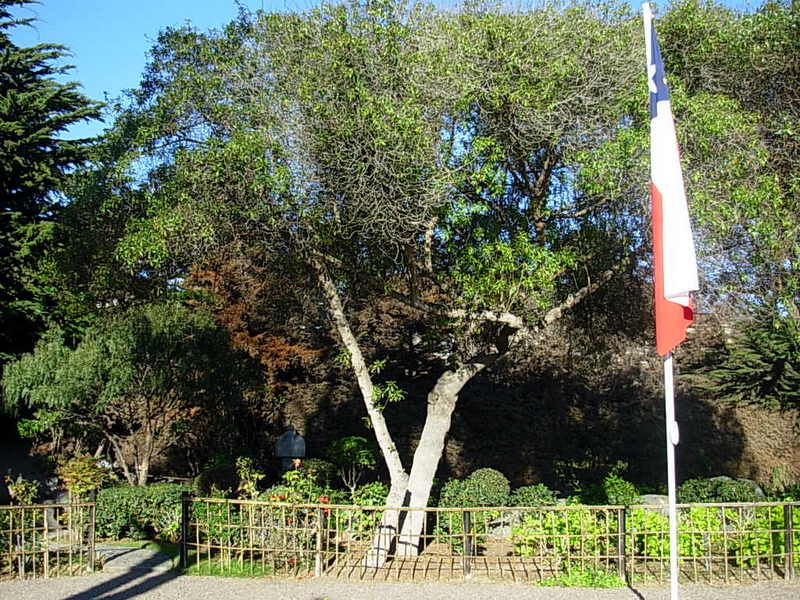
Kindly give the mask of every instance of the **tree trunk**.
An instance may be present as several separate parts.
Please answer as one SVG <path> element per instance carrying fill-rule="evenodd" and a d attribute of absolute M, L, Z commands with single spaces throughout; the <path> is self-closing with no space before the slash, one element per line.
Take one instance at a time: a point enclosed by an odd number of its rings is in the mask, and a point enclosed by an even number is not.
<path fill-rule="evenodd" d="M 146 485 L 149 474 L 149 468 L 150 460 L 149 456 L 145 456 L 138 462 L 137 469 L 137 485 L 142 486 Z"/>
<path fill-rule="evenodd" d="M 434 387 L 428 395 L 428 404 L 427 415 L 421 437 L 415 452 L 408 484 L 407 499 L 407 506 L 415 508 L 423 508 L 427 507 L 433 480 L 442 455 L 446 436 L 450 428 L 452 415 L 457 403 L 459 392 L 470 379 L 496 359 L 496 355 L 472 361 L 459 367 L 453 371 L 447 371 L 440 376 Z M 420 545 L 421 535 L 426 516 L 425 510 L 410 510 L 403 524 L 397 546 L 397 555 L 416 556 L 421 550 Z"/>
<path fill-rule="evenodd" d="M 325 266 L 319 258 L 311 257 L 310 261 L 317 275 L 318 281 L 328 302 L 329 312 L 344 346 L 350 355 L 350 359 L 374 433 L 390 476 L 390 490 L 386 503 L 388 507 L 400 507 L 405 499 L 408 476 L 403 466 L 399 453 L 388 429 L 383 413 L 375 406 L 373 385 L 368 368 L 357 340 L 350 327 L 338 291 Z M 366 565 L 376 567 L 381 566 L 386 559 L 393 541 L 399 529 L 399 510 L 386 510 L 374 539 L 372 549 L 368 551 L 365 560 Z"/>
<path fill-rule="evenodd" d="M 136 481 L 125 459 L 125 456 L 119 441 L 110 435 L 105 434 L 111 445 L 112 450 L 117 462 L 120 466 L 122 468 L 123 474 L 127 482 L 131 485 L 135 485 Z"/>
<path fill-rule="evenodd" d="M 398 452 L 387 426 L 382 412 L 375 406 L 373 396 L 374 391 L 368 367 L 365 361 L 357 340 L 350 327 L 338 292 L 324 265 L 315 257 L 311 261 L 329 305 L 329 311 L 344 346 L 350 355 L 350 359 L 375 436 L 390 475 L 392 491 L 405 485 L 406 475 Z"/>

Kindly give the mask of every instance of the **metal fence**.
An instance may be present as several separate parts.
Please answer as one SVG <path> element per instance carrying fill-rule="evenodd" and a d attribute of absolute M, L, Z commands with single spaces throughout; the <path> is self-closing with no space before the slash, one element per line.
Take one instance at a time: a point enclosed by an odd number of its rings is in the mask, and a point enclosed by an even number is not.
<path fill-rule="evenodd" d="M 93 571 L 95 559 L 95 503 L 76 503 L 18 506 L 0 506 L 0 579 L 21 578 L 42 578 L 81 574 Z"/>
<path fill-rule="evenodd" d="M 591 573 L 616 576 L 628 583 L 666 583 L 669 578 L 669 530 L 666 507 L 569 506 L 518 508 L 408 508 L 362 507 L 316 504 L 291 504 L 185 497 L 183 503 L 181 563 L 192 574 L 278 575 L 291 576 L 326 575 L 347 578 L 409 581 L 446 580 L 475 577 L 493 580 L 540 582 L 562 576 Z M 800 565 L 800 503 L 679 505 L 679 554 L 680 578 L 682 582 L 739 583 L 792 578 Z M 420 523 L 419 535 L 409 534 L 403 525 L 414 519 Z"/>

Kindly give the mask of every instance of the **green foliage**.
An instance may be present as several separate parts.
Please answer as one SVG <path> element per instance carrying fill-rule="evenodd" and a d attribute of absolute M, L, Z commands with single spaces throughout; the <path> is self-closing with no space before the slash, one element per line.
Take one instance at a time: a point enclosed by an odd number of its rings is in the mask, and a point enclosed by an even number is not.
<path fill-rule="evenodd" d="M 537 485 L 524 486 L 514 489 L 511 493 L 509 499 L 510 505 L 523 507 L 555 505 L 557 500 L 555 492 L 543 484 L 535 484 Z"/>
<path fill-rule="evenodd" d="M 634 484 L 625 480 L 620 475 L 627 467 L 627 463 L 618 462 L 616 466 L 610 471 L 604 479 L 602 485 L 605 496 L 606 503 L 610 505 L 633 505 L 641 494 Z"/>
<path fill-rule="evenodd" d="M 690 96 L 706 100 L 692 115 L 709 134 L 704 139 L 691 131 L 691 143 L 683 145 L 689 154 L 687 164 L 700 166 L 704 172 L 692 175 L 693 208 L 704 231 L 699 235 L 714 257 L 714 287 L 721 296 L 733 292 L 739 299 L 750 293 L 756 305 L 766 305 L 797 320 L 800 283 L 797 259 L 800 254 L 800 223 L 790 216 L 798 213 L 798 195 L 800 146 L 796 144 L 799 104 L 794 90 L 799 84 L 797 64 L 800 15 L 791 2 L 768 2 L 755 11 L 739 12 L 711 3 L 683 0 L 666 13 L 660 27 L 668 73 L 682 80 Z"/>
<path fill-rule="evenodd" d="M 109 479 L 109 472 L 98 464 L 97 459 L 89 455 L 82 455 L 68 460 L 58 467 L 57 473 L 69 492 L 72 501 L 86 500 L 88 494 L 101 488 Z"/>
<path fill-rule="evenodd" d="M 438 506 L 445 507 L 501 507 L 507 505 L 510 492 L 510 485 L 507 478 L 497 470 L 489 468 L 483 468 L 475 471 L 465 480 L 450 479 L 442 487 L 439 499 Z"/>
<path fill-rule="evenodd" d="M 324 459 L 314 458 L 305 458 L 302 462 L 301 469 L 305 471 L 312 476 L 318 485 L 324 488 L 331 488 L 334 476 L 337 472 L 337 466 L 333 463 Z"/>
<path fill-rule="evenodd" d="M 800 407 L 800 330 L 794 318 L 773 316 L 761 310 L 754 320 L 739 324 L 729 340 L 717 353 L 706 358 L 712 364 L 698 368 L 690 379 L 696 386 L 712 393 L 715 398 L 738 403 L 754 404 L 773 409 L 786 409 Z"/>
<path fill-rule="evenodd" d="M 627 584 L 615 573 L 609 573 L 600 569 L 588 567 L 581 569 L 575 569 L 571 570 L 567 573 L 562 574 L 542 580 L 538 585 L 546 587 L 572 587 L 595 588 L 606 588 L 623 587 Z"/>
<path fill-rule="evenodd" d="M 48 253 L 52 238 L 52 221 L 59 211 L 58 193 L 62 191 L 69 172 L 88 159 L 91 149 L 91 140 L 76 140 L 64 135 L 70 126 L 81 121 L 99 118 L 101 105 L 90 100 L 79 92 L 80 85 L 75 82 L 64 83 L 64 76 L 71 69 L 60 64 L 69 52 L 62 45 L 43 43 L 30 47 L 21 47 L 12 42 L 10 31 L 18 26 L 33 26 L 34 19 L 14 16 L 11 11 L 16 8 L 26 9 L 30 1 L 0 0 L 0 103 L 0 204 L 2 211 L 0 218 L 0 364 L 24 351 L 31 350 L 36 335 L 52 314 L 52 291 L 36 272 L 39 261 Z"/>
<path fill-rule="evenodd" d="M 475 471 L 466 479 L 462 494 L 462 500 L 467 503 L 461 506 L 507 506 L 510 489 L 509 480 L 500 472 L 491 468 L 482 468 Z"/>
<path fill-rule="evenodd" d="M 710 556 L 729 556 L 737 566 L 753 567 L 766 557 L 784 552 L 785 544 L 784 533 L 777 533 L 785 528 L 783 506 L 777 506 L 737 509 L 716 507 L 694 506 L 680 512 L 678 526 L 678 551 L 682 558 L 698 558 Z M 661 558 L 669 555 L 669 519 L 658 509 L 645 509 L 637 508 L 628 513 L 627 528 L 630 533 L 627 539 L 627 552 L 639 556 Z M 795 508 L 792 519 L 794 529 L 800 524 L 800 516 Z M 794 552 L 800 551 L 800 540 L 796 538 L 792 541 Z"/>
<path fill-rule="evenodd" d="M 22 505 L 28 505 L 33 504 L 38 495 L 40 485 L 38 481 L 25 479 L 20 473 L 16 478 L 12 478 L 9 474 L 5 474 L 4 479 L 12 502 Z"/>
<path fill-rule="evenodd" d="M 332 443 L 326 452 L 332 463 L 336 465 L 337 472 L 346 486 L 354 493 L 361 479 L 366 471 L 377 468 L 378 455 L 373 445 L 366 438 L 359 436 L 347 436 Z"/>
<path fill-rule="evenodd" d="M 373 394 L 372 401 L 374 406 L 381 411 L 385 409 L 388 403 L 394 403 L 402 401 L 406 397 L 406 392 L 399 387 L 395 381 L 389 380 L 382 383 L 373 383 Z"/>
<path fill-rule="evenodd" d="M 572 250 L 555 251 L 535 244 L 528 235 L 516 235 L 512 241 L 490 240 L 480 245 L 470 247 L 458 257 L 454 272 L 454 281 L 462 291 L 461 302 L 467 306 L 505 310 L 512 309 L 524 301 L 536 309 L 542 309 L 552 304 L 553 293 L 557 284 L 557 275 L 575 266 L 577 262 Z M 479 237 L 482 232 L 476 232 Z"/>
<path fill-rule="evenodd" d="M 613 543 L 608 533 L 616 530 L 616 523 L 612 521 L 612 514 L 604 511 L 595 511 L 588 508 L 578 507 L 561 510 L 547 510 L 526 512 L 521 524 L 512 527 L 512 540 L 516 556 L 543 556 L 560 559 L 562 570 L 571 567 L 570 561 L 578 557 L 602 555 L 611 550 Z"/>
<path fill-rule="evenodd" d="M 353 493 L 352 502 L 358 506 L 384 506 L 389 492 L 388 488 L 384 483 L 376 481 L 359 486 Z"/>
<path fill-rule="evenodd" d="M 172 301 L 133 308 L 118 315 L 111 315 L 87 331 L 83 340 L 73 349 L 60 331 L 51 331 L 40 340 L 34 352 L 8 365 L 3 374 L 2 386 L 7 407 L 16 410 L 26 407 L 33 411 L 33 418 L 22 423 L 21 431 L 30 435 L 50 434 L 89 440 L 110 439 L 115 456 L 129 482 L 142 484 L 146 482 L 150 462 L 183 440 L 191 440 L 195 425 L 203 415 L 205 427 L 216 422 L 211 416 L 220 413 L 217 406 L 235 402 L 256 379 L 251 363 L 231 346 L 227 334 L 206 314 Z"/>
<path fill-rule="evenodd" d="M 630 534 L 626 540 L 626 551 L 636 556 L 655 557 L 669 556 L 669 521 L 667 515 L 659 509 L 647 509 L 637 508 L 627 512 L 626 527 Z"/>
<path fill-rule="evenodd" d="M 280 500 L 293 504 L 312 503 L 318 503 L 321 496 L 328 496 L 327 489 L 321 485 L 316 471 L 307 470 L 302 468 L 299 468 L 287 471 L 283 476 L 285 495 L 285 499 Z"/>
<path fill-rule="evenodd" d="M 680 503 L 702 503 L 725 502 L 754 502 L 759 500 L 751 486 L 744 482 L 726 478 L 698 478 L 684 481 L 677 489 L 677 498 Z"/>
<path fill-rule="evenodd" d="M 237 496 L 246 499 L 255 499 L 259 496 L 259 492 L 257 488 L 259 482 L 265 477 L 264 473 L 257 470 L 254 465 L 253 459 L 249 457 L 238 457 L 236 460 L 236 471 L 239 481 L 237 489 Z"/>
<path fill-rule="evenodd" d="M 176 541 L 180 532 L 181 504 L 181 493 L 191 490 L 187 485 L 163 483 L 143 486 L 122 485 L 103 489 L 98 492 L 96 500 L 96 530 L 99 537 L 118 539 L 127 537 L 138 539 L 155 536 L 167 541 Z"/>
<path fill-rule="evenodd" d="M 508 504 L 510 489 L 508 479 L 499 471 L 489 468 L 483 468 L 475 471 L 466 479 L 462 481 L 454 479 L 449 480 L 442 486 L 438 506 L 466 508 L 481 507 L 502 507 Z M 464 527 L 461 513 L 443 513 L 436 526 L 436 532 L 440 540 L 450 545 L 454 552 L 459 553 L 463 552 L 463 543 Z M 497 511 L 470 511 L 471 529 L 469 533 L 475 545 L 483 543 L 490 522 L 501 514 Z"/>

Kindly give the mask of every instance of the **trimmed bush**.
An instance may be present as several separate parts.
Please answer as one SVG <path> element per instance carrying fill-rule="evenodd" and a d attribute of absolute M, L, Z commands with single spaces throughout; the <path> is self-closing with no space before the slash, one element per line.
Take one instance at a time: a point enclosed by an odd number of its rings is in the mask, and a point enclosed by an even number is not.
<path fill-rule="evenodd" d="M 484 468 L 474 472 L 465 480 L 449 480 L 443 485 L 439 500 L 439 507 L 499 507 L 507 505 L 509 500 L 510 486 L 507 478 L 496 469 Z M 463 549 L 463 525 L 461 516 L 448 515 L 438 522 L 435 528 L 438 540 L 449 544 L 455 553 L 460 553 Z M 484 543 L 489 524 L 501 514 L 496 511 L 471 511 L 471 536 L 475 545 Z"/>
<path fill-rule="evenodd" d="M 509 501 L 510 487 L 508 479 L 497 470 L 489 468 L 483 468 L 475 471 L 465 480 L 450 479 L 442 487 L 439 497 L 438 505 L 442 507 L 477 507 L 494 506 L 498 507 L 507 505 Z"/>
<path fill-rule="evenodd" d="M 511 494 L 509 500 L 511 506 L 540 506 L 555 505 L 557 501 L 556 493 L 543 484 L 535 484 L 537 485 L 525 486 L 515 489 Z"/>
<path fill-rule="evenodd" d="M 100 490 L 97 495 L 96 506 L 96 532 L 99 537 L 117 539 L 128 537 L 138 539 L 157 537 L 167 541 L 175 541 L 178 537 L 180 529 L 181 501 L 181 492 L 190 491 L 190 486 L 182 484 L 163 483 L 144 486 L 123 485 Z"/>
<path fill-rule="evenodd" d="M 703 503 L 726 502 L 752 502 L 759 501 L 754 490 L 748 483 L 724 477 L 717 477 L 708 479 L 704 478 L 690 479 L 681 484 L 677 490 L 677 498 L 679 503 Z"/>
<path fill-rule="evenodd" d="M 509 480 L 499 471 L 489 468 L 483 468 L 475 471 L 465 480 L 462 494 L 463 506 L 504 506 L 508 504 L 510 490 Z"/>

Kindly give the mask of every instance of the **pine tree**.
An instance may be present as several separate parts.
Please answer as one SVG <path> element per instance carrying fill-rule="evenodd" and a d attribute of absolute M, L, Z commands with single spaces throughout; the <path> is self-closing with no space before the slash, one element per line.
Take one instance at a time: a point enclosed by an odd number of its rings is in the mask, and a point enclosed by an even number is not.
<path fill-rule="evenodd" d="M 66 47 L 55 44 L 40 44 L 30 47 L 21 47 L 12 42 L 8 32 L 16 27 L 33 25 L 33 18 L 15 18 L 10 9 L 30 4 L 30 0 L 0 0 L 0 362 L 20 352 L 31 349 L 46 314 L 45 302 L 28 274 L 48 236 L 50 222 L 57 218 L 58 204 L 53 198 L 70 170 L 87 159 L 92 143 L 89 139 L 68 140 L 63 135 L 71 124 L 99 117 L 101 105 L 81 94 L 77 82 L 61 83 L 56 79 L 71 70 L 71 66 L 58 64 L 67 54 Z"/>
<path fill-rule="evenodd" d="M 739 403 L 756 404 L 771 408 L 800 408 L 800 330 L 796 321 L 787 316 L 778 316 L 765 311 L 754 321 L 742 325 L 742 330 L 732 338 L 711 366 L 701 370 L 698 377 L 692 379 L 698 386 L 711 392 L 718 398 Z"/>

